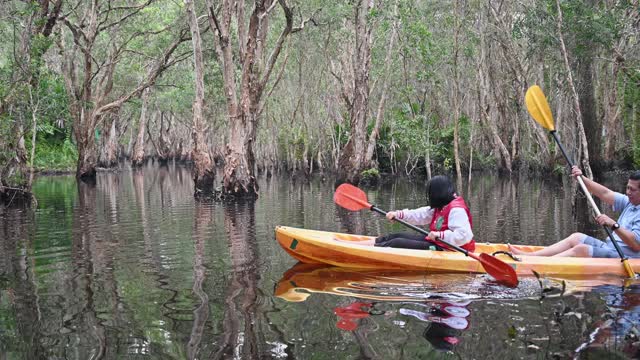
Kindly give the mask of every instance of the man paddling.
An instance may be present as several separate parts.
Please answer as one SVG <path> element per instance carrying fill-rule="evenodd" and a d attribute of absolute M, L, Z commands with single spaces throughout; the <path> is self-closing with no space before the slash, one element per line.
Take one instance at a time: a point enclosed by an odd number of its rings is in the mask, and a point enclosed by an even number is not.
<path fill-rule="evenodd" d="M 626 195 L 616 192 L 586 177 L 582 178 L 588 191 L 613 207 L 613 211 L 621 212 L 617 222 L 607 215 L 602 214 L 596 217 L 596 223 L 611 228 L 612 232 L 624 255 L 630 258 L 640 258 L 640 171 L 635 171 L 630 174 L 626 188 Z M 619 255 L 610 239 L 603 241 L 581 233 L 573 233 L 568 237 L 544 249 L 533 252 L 523 251 L 514 246 L 509 245 L 510 250 L 513 254 L 535 256 L 584 257 L 607 258 L 617 258 Z M 572 166 L 572 175 L 577 178 L 582 176 L 582 171 L 576 166 Z"/>

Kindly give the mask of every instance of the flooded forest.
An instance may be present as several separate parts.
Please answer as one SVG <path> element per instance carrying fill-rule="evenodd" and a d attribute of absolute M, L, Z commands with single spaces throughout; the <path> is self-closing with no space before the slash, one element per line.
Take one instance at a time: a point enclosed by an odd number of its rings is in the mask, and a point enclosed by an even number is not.
<path fill-rule="evenodd" d="M 628 171 L 640 168 L 640 7 L 638 0 L 253 0 L 0 0 L 0 359 L 318 359 L 517 358 L 521 359 L 640 358 L 640 286 L 630 278 L 559 279 L 526 272 L 509 288 L 481 272 L 459 267 L 457 273 L 353 268 L 301 262 L 302 236 L 283 246 L 276 234 L 281 227 L 338 234 L 326 241 L 336 246 L 341 237 L 388 234 L 401 228 L 384 217 L 333 202 L 337 186 L 360 186 L 384 210 L 424 207 L 427 181 L 437 175 L 448 174 L 469 205 L 466 215 L 477 242 L 548 246 L 577 231 L 601 239 L 606 237 L 568 173 L 567 158 L 579 165 L 585 176 L 623 193 Z M 515 262 L 483 253 L 515 274 Z M 451 253 L 424 250 L 419 255 L 439 256 Z"/>
<path fill-rule="evenodd" d="M 559 137 L 587 176 L 614 169 L 628 170 L 640 163 L 638 29 L 640 21 L 637 1 L 353 1 L 334 2 L 277 0 L 259 1 L 117 1 L 18 0 L 0 2 L 0 193 L 3 199 L 29 195 L 36 173 L 71 172 L 81 181 L 95 182 L 96 171 L 117 169 L 123 159 L 137 168 L 150 159 L 191 164 L 196 196 L 213 193 L 245 197 L 259 196 L 258 176 L 284 172 L 305 176 L 320 174 L 341 182 L 376 181 L 383 174 L 430 178 L 435 173 L 452 173 L 459 181 L 478 169 L 503 174 L 526 172 L 563 174 L 565 164 L 549 134 L 527 114 L 524 96 L 529 86 L 540 85 L 549 100 Z"/>

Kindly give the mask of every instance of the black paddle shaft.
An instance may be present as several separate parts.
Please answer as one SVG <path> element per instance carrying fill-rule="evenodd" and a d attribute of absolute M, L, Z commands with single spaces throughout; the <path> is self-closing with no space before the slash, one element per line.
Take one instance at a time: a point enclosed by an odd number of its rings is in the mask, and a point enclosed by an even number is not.
<path fill-rule="evenodd" d="M 613 234 L 610 228 L 603 224 L 602 225 L 611 241 L 615 248 L 619 256 L 624 263 L 628 258 L 623 253 L 617 242 L 613 236 Z M 555 130 L 550 132 L 557 143 L 569 166 L 571 168 L 574 166 L 573 162 L 568 155 L 558 137 Z M 585 193 L 588 198 L 591 194 Z M 583 191 L 587 192 L 586 188 L 584 188 Z M 598 212 L 600 211 L 595 210 Z"/>
<path fill-rule="evenodd" d="M 394 218 L 394 220 L 416 231 L 428 236 L 429 232 L 423 229 L 400 219 Z M 437 240 L 442 243 L 451 248 L 463 253 L 467 256 L 469 256 L 469 252 L 461 247 L 451 244 L 441 239 Z M 371 205 L 370 210 L 374 211 L 385 216 L 388 213 L 381 209 L 376 207 L 375 205 Z"/>

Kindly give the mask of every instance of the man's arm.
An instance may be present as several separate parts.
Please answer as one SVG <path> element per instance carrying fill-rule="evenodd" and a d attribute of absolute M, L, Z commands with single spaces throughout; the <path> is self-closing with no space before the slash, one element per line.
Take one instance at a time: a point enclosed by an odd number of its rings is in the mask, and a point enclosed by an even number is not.
<path fill-rule="evenodd" d="M 640 242 L 638 242 L 638 237 L 636 233 L 638 230 L 637 225 L 633 225 L 631 230 L 623 227 L 612 230 L 615 234 L 619 236 L 621 240 L 633 250 L 633 251 L 638 252 L 640 251 Z M 602 214 L 596 218 L 596 222 L 597 222 L 601 225 L 606 226 L 612 228 L 616 222 L 605 214 Z"/>
<path fill-rule="evenodd" d="M 615 232 L 633 251 L 638 252 L 640 251 L 640 244 L 636 239 L 636 235 L 633 231 L 619 227 Z"/>
<path fill-rule="evenodd" d="M 572 168 L 572 175 L 577 178 L 579 175 L 582 179 L 588 191 L 606 203 L 612 206 L 614 204 L 615 192 L 600 184 L 586 177 L 582 176 L 582 172 L 575 164 Z"/>

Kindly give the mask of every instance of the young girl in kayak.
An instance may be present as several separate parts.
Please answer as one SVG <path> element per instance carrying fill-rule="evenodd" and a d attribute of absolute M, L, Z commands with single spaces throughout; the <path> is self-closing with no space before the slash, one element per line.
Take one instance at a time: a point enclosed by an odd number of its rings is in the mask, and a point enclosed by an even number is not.
<path fill-rule="evenodd" d="M 463 198 L 457 195 L 452 181 L 446 176 L 434 176 L 427 185 L 428 206 L 410 210 L 408 209 L 387 212 L 387 217 L 390 221 L 396 218 L 410 223 L 414 225 L 429 225 L 429 236 L 412 233 L 395 233 L 375 238 L 375 246 L 430 250 L 447 250 L 447 246 L 437 240 L 441 239 L 472 252 L 475 248 L 472 229 L 472 218 L 469 210 Z"/>

